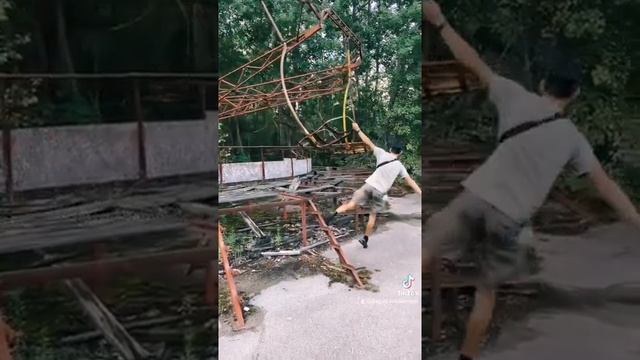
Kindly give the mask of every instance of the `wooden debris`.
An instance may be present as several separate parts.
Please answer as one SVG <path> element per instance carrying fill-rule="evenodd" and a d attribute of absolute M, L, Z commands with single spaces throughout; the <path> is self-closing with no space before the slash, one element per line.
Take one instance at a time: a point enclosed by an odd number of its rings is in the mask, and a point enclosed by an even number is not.
<path fill-rule="evenodd" d="M 94 324 L 102 333 L 107 341 L 118 350 L 121 355 L 127 360 L 135 360 L 148 358 L 152 355 L 147 351 L 130 336 L 126 330 L 109 311 L 93 292 L 89 288 L 83 281 L 76 279 L 72 280 L 65 280 L 64 284 L 75 296 L 81 305 L 84 311 Z"/>
<path fill-rule="evenodd" d="M 168 316 L 164 317 L 145 320 L 135 321 L 127 324 L 123 324 L 124 328 L 128 330 L 139 329 L 168 324 L 176 322 L 181 320 L 185 317 L 181 316 Z M 94 340 L 99 338 L 103 336 L 103 333 L 100 331 L 90 331 L 83 333 L 70 336 L 63 338 L 59 341 L 63 344 L 74 344 Z"/>

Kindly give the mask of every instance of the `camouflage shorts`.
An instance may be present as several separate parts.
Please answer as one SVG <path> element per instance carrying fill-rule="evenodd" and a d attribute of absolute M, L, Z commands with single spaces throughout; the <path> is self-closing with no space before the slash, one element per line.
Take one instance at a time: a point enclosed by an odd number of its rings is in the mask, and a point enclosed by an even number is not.
<path fill-rule="evenodd" d="M 430 217 L 425 224 L 423 238 L 424 244 L 423 249 L 424 255 L 430 258 L 437 256 L 451 260 L 467 259 L 476 264 L 479 271 L 477 282 L 481 285 L 494 286 L 530 273 L 530 266 L 527 254 L 528 248 L 523 241 L 525 237 L 521 235 L 526 225 L 518 223 L 485 201 L 468 192 L 464 192 L 443 209 Z"/>
<path fill-rule="evenodd" d="M 374 210 L 377 212 L 381 212 L 387 210 L 389 206 L 387 201 L 385 199 L 385 195 L 370 185 L 365 183 L 362 187 L 355 191 L 351 200 L 356 203 L 360 206 L 369 208 Z"/>

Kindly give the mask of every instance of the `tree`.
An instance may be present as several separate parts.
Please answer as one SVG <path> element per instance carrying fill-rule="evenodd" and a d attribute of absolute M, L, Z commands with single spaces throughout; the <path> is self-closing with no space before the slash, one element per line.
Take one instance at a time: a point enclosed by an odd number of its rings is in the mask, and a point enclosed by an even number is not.
<path fill-rule="evenodd" d="M 407 144 L 405 160 L 416 174 L 420 172 L 421 114 L 420 91 L 421 4 L 415 1 L 401 0 L 336 0 L 329 5 L 363 42 L 364 50 L 363 62 L 357 72 L 356 85 L 349 91 L 354 100 L 356 119 L 367 133 L 382 146 L 390 145 L 397 138 Z M 220 71 L 224 74 L 279 44 L 258 0 L 220 0 Z M 293 145 L 304 135 L 297 128 L 287 109 L 274 109 L 224 121 L 222 132 L 228 134 L 228 144 L 239 145 Z M 340 33 L 329 23 L 323 34 L 309 41 L 287 57 L 287 74 L 298 74 L 347 63 Z M 267 2 L 272 14 L 284 37 L 289 38 L 316 22 L 315 16 L 305 9 L 299 0 L 272 0 Z M 342 115 L 343 92 L 334 96 L 311 100 L 300 104 L 298 112 L 306 126 L 314 129 L 330 118 Z M 273 79 L 279 78 L 278 69 L 268 75 Z"/>
<path fill-rule="evenodd" d="M 2 96 L 0 109 L 1 119 L 3 121 L 2 128 L 13 127 L 22 122 L 28 120 L 28 110 L 39 101 L 35 94 L 38 82 L 34 81 L 8 82 L 4 80 L 0 79 L 0 96 Z M 25 45 L 30 42 L 30 36 L 23 34 L 17 34 L 12 32 L 10 27 L 11 11 L 14 4 L 8 0 L 0 0 L 0 72 L 8 72 L 19 65 L 23 58 L 19 50 Z"/>

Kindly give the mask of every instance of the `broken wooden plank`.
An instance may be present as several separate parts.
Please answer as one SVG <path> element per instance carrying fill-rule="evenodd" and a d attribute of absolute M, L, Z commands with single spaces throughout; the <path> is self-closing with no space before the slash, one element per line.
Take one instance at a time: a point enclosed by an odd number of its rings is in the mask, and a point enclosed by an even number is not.
<path fill-rule="evenodd" d="M 181 316 L 166 316 L 166 317 L 144 320 L 134 321 L 123 325 L 125 329 L 129 330 L 146 328 L 155 326 L 168 324 L 176 322 L 181 320 L 185 317 Z M 74 344 L 94 340 L 102 337 L 103 332 L 96 330 L 69 336 L 62 338 L 60 342 L 63 344 Z"/>
<path fill-rule="evenodd" d="M 35 228 L 19 231 L 2 232 L 2 237 L 0 241 L 0 254 L 17 252 L 25 250 L 51 248 L 57 246 L 102 241 L 112 241 L 119 238 L 145 235 L 156 233 L 184 232 L 189 224 L 185 221 L 180 222 L 155 220 L 133 221 L 112 221 L 89 227 L 85 224 L 77 224 L 72 228 L 50 229 Z"/>
<path fill-rule="evenodd" d="M 81 305 L 86 314 L 97 328 L 101 331 L 107 341 L 118 350 L 119 353 L 127 360 L 136 360 L 148 358 L 152 355 L 146 350 L 133 338 L 99 299 L 82 280 L 75 279 L 64 281 L 65 286 L 73 293 Z"/>
<path fill-rule="evenodd" d="M 266 236 L 266 235 L 258 226 L 249 216 L 246 212 L 242 211 L 238 213 L 243 219 L 243 220 L 249 227 L 254 233 L 257 236 L 262 238 Z"/>
<path fill-rule="evenodd" d="M 308 251 L 314 248 L 327 243 L 329 242 L 329 240 L 325 240 L 303 247 L 302 247 L 296 250 L 287 250 L 275 252 L 262 252 L 261 255 L 266 256 L 292 256 L 301 255 L 303 252 Z"/>
<path fill-rule="evenodd" d="M 184 211 L 188 213 L 196 216 L 215 217 L 217 209 L 211 206 L 200 203 L 186 202 L 188 203 L 179 203 L 178 206 Z"/>

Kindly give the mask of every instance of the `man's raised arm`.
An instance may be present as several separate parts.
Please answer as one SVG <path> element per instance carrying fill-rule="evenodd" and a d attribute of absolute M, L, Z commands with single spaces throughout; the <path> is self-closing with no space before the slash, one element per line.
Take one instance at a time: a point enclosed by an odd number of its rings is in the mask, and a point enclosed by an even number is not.
<path fill-rule="evenodd" d="M 356 122 L 353 122 L 352 125 L 353 129 L 357 132 L 358 135 L 365 145 L 367 145 L 370 149 L 372 151 L 374 150 L 376 146 L 361 130 L 359 126 Z"/>
<path fill-rule="evenodd" d="M 439 5 L 434 1 L 428 0 L 423 2 L 423 13 L 427 21 L 436 27 L 453 54 L 455 58 L 468 68 L 486 85 L 490 83 L 493 73 L 492 69 L 483 61 L 475 49 L 468 44 L 450 25 L 442 13 Z"/>

